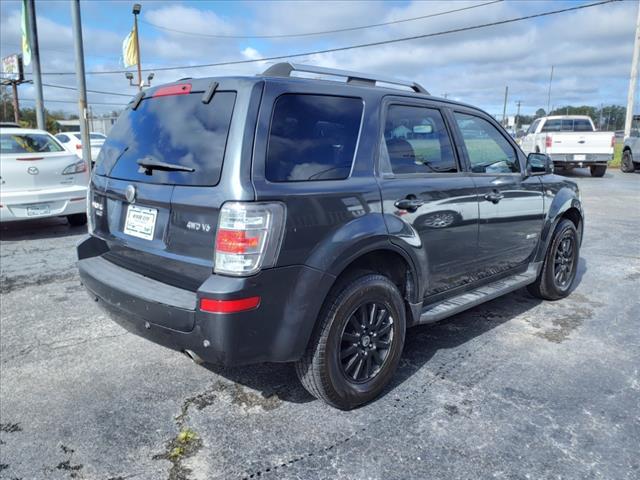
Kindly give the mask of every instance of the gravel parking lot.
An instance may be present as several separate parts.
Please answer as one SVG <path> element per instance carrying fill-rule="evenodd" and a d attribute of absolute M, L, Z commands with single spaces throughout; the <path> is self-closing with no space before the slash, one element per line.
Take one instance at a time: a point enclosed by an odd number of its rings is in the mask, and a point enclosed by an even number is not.
<path fill-rule="evenodd" d="M 1 254 L 0 367 L 0 479 L 142 479 L 343 478 L 347 479 L 508 478 L 640 479 L 640 207 L 640 175 L 609 171 L 605 178 L 592 178 L 582 169 L 571 175 L 581 186 L 587 221 L 576 289 L 567 300 L 544 304 L 521 290 L 440 323 L 410 330 L 401 366 L 393 384 L 378 401 L 352 412 L 337 411 L 309 396 L 298 383 L 291 365 L 266 365 L 237 369 L 198 366 L 182 355 L 143 340 L 124 331 L 101 313 L 81 288 L 74 265 L 74 246 L 84 232 L 58 219 L 2 226 Z"/>

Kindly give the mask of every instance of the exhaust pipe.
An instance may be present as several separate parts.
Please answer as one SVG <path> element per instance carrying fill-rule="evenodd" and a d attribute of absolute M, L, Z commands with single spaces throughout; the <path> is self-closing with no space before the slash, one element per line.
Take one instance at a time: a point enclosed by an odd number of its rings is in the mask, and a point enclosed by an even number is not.
<path fill-rule="evenodd" d="M 182 351 L 184 352 L 183 353 L 195 363 L 199 365 L 201 365 L 205 363 L 205 362 L 201 357 L 191 350 L 186 349 Z"/>

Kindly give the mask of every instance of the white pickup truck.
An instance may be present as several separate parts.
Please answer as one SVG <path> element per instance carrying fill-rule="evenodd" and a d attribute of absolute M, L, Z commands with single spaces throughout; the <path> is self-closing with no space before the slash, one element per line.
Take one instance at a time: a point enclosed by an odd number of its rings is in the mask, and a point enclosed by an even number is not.
<path fill-rule="evenodd" d="M 605 174 L 608 163 L 613 157 L 615 141 L 615 136 L 613 132 L 597 132 L 590 117 L 577 115 L 543 117 L 534 121 L 520 141 L 520 145 L 526 154 L 533 152 L 546 154 L 550 156 L 555 166 L 567 170 L 577 167 L 589 167 L 592 176 L 601 178 Z"/>

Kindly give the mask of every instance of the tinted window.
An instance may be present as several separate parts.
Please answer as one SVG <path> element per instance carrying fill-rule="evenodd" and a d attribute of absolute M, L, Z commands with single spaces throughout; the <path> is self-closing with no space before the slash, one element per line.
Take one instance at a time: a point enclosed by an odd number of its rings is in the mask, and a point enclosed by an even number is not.
<path fill-rule="evenodd" d="M 97 133 L 91 133 L 90 136 L 90 140 L 103 140 L 107 137 L 105 135 Z"/>
<path fill-rule="evenodd" d="M 236 95 L 234 92 L 216 92 L 209 104 L 202 103 L 202 94 L 175 95 L 144 99 L 135 111 L 128 107 L 119 118 L 102 147 L 97 159 L 96 174 L 108 175 L 114 178 L 151 183 L 210 186 L 218 183 L 220 176 L 229 128 Z M 193 168 L 193 172 L 153 170 L 152 175 L 146 175 L 137 163 L 139 159 L 172 164 Z"/>
<path fill-rule="evenodd" d="M 63 134 L 58 134 L 60 135 L 56 135 L 56 138 L 60 140 L 61 142 L 66 143 L 70 141 L 69 137 L 68 136 Z"/>
<path fill-rule="evenodd" d="M 585 119 L 575 119 L 574 122 L 574 128 L 573 130 L 577 132 L 589 132 L 594 130 L 589 120 Z"/>
<path fill-rule="evenodd" d="M 418 173 L 433 173 L 456 172 L 457 168 L 449 137 L 441 114 L 438 110 L 420 107 L 393 105 L 389 107 L 385 125 L 384 139 L 390 165 L 393 172 L 397 174 Z"/>
<path fill-rule="evenodd" d="M 48 134 L 0 134 L 0 153 L 10 154 L 15 153 L 47 153 L 64 151 L 63 147 Z"/>
<path fill-rule="evenodd" d="M 511 145 L 495 126 L 485 119 L 467 114 L 455 113 L 455 118 L 460 129 L 471 165 L 472 173 L 506 173 L 519 172 L 520 169 L 515 149 Z"/>
<path fill-rule="evenodd" d="M 344 179 L 348 177 L 351 170 L 360 128 L 363 106 L 362 99 L 343 97 L 294 94 L 287 94 L 278 98 L 275 103 L 268 143 L 266 163 L 266 178 L 270 181 L 277 182 Z"/>
<path fill-rule="evenodd" d="M 537 120 L 536 120 L 531 124 L 526 133 L 528 134 L 535 133 L 536 130 L 541 120 L 539 119 Z"/>
<path fill-rule="evenodd" d="M 548 132 L 561 131 L 562 125 L 562 121 L 559 119 L 553 119 L 551 120 L 546 120 L 541 130 L 541 132 Z"/>

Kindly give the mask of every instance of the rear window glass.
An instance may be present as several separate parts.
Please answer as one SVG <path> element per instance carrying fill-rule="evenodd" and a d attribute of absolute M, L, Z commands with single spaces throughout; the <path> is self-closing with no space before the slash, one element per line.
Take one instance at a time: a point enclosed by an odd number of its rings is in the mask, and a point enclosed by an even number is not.
<path fill-rule="evenodd" d="M 15 153 L 47 153 L 64 151 L 63 147 L 49 135 L 45 134 L 3 134 L 0 134 L 0 153 L 10 154 Z"/>
<path fill-rule="evenodd" d="M 278 98 L 275 103 L 269 139 L 266 163 L 266 177 L 269 181 L 278 182 L 344 179 L 349 176 L 354 158 L 363 111 L 363 101 L 358 98 L 315 95 L 287 94 Z"/>
<path fill-rule="evenodd" d="M 594 131 L 592 126 L 588 119 L 554 119 L 550 120 L 547 120 L 543 126 L 541 132 L 573 132 L 571 131 L 580 132 Z"/>
<path fill-rule="evenodd" d="M 202 93 L 158 97 L 143 100 L 136 110 L 126 109 L 113 127 L 98 156 L 96 170 L 97 175 L 108 175 L 113 178 L 150 183 L 201 186 L 215 186 L 219 180 L 236 96 L 235 92 L 215 92 L 210 104 L 202 103 Z M 170 171 L 154 169 L 149 176 L 139 164 L 138 160 L 154 163 L 164 163 L 188 168 L 194 171 Z"/>
<path fill-rule="evenodd" d="M 90 140 L 103 140 L 107 137 L 105 135 L 97 133 L 91 133 L 90 136 Z"/>

